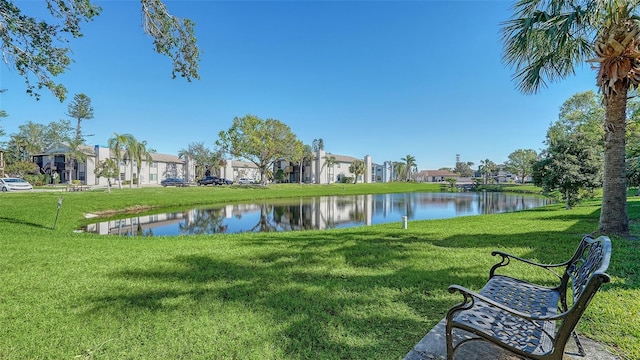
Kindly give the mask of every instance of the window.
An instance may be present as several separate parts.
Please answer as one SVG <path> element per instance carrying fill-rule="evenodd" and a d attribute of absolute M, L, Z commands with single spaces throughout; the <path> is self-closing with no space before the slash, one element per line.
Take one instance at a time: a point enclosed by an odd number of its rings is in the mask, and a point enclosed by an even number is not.
<path fill-rule="evenodd" d="M 152 181 L 156 181 L 157 183 L 158 177 L 157 179 L 157 174 L 150 174 L 149 176 L 149 180 Z"/>
<path fill-rule="evenodd" d="M 156 168 L 158 167 L 158 163 L 154 161 L 154 163 L 153 161 L 150 165 L 151 168 Z"/>
<path fill-rule="evenodd" d="M 125 180 L 125 173 L 123 172 L 121 173 L 120 174 L 120 180 Z"/>

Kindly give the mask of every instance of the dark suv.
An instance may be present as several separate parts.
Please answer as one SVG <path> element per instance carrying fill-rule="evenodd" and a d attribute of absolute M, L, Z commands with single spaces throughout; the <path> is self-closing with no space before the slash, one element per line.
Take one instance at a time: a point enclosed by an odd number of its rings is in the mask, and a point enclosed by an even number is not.
<path fill-rule="evenodd" d="M 225 180 L 214 176 L 207 176 L 203 178 L 198 180 L 197 183 L 199 186 L 202 185 L 223 185 Z"/>

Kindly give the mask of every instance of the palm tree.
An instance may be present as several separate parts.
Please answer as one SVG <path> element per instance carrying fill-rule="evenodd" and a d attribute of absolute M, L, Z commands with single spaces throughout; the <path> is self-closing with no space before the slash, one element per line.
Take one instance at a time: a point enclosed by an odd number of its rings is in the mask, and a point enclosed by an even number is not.
<path fill-rule="evenodd" d="M 393 161 L 393 166 L 394 180 L 396 181 L 400 181 L 402 180 L 402 176 L 406 173 L 406 167 L 405 163 L 396 161 L 394 163 Z"/>
<path fill-rule="evenodd" d="M 125 163 L 129 163 L 131 175 L 131 178 L 129 182 L 129 188 L 133 188 L 134 163 L 137 157 L 136 153 L 138 149 L 138 145 L 139 143 L 136 138 L 132 135 L 128 134 L 128 138 L 124 145 L 124 149 L 125 151 L 123 159 L 124 159 Z"/>
<path fill-rule="evenodd" d="M 333 155 L 329 156 L 325 156 L 325 165 L 327 168 L 327 183 L 331 183 L 330 182 L 333 178 L 333 169 L 337 162 L 337 159 Z"/>
<path fill-rule="evenodd" d="M 115 157 L 118 165 L 118 169 L 120 169 L 120 165 L 122 161 L 125 150 L 126 145 L 132 137 L 131 135 L 127 134 L 120 134 L 114 133 L 114 137 L 109 139 L 108 143 L 110 150 Z M 122 189 L 121 178 L 118 174 L 118 180 L 119 189 Z"/>
<path fill-rule="evenodd" d="M 137 171 L 138 176 L 137 187 L 140 187 L 140 174 L 142 167 L 142 161 L 145 161 L 150 164 L 153 160 L 151 154 L 154 150 L 147 149 L 147 141 L 142 141 L 140 142 L 136 142 L 133 149 L 134 151 L 134 158 L 136 163 Z"/>
<path fill-rule="evenodd" d="M 314 156 L 314 154 L 310 145 L 306 144 L 304 144 L 302 148 L 302 156 L 300 162 L 300 172 L 299 183 L 303 183 L 303 174 L 304 164 L 312 160 Z"/>
<path fill-rule="evenodd" d="M 416 158 L 410 155 L 406 155 L 406 157 L 401 159 L 405 164 L 405 180 L 408 181 L 412 178 L 411 177 L 412 172 L 417 170 Z"/>
<path fill-rule="evenodd" d="M 358 179 L 359 175 L 365 174 L 366 170 L 366 165 L 364 161 L 357 159 L 359 160 L 355 160 L 351 165 L 350 164 L 349 171 L 354 174 L 354 184 L 356 184 Z"/>
<path fill-rule="evenodd" d="M 67 180 L 70 184 L 73 177 L 72 173 L 76 172 L 76 177 L 77 179 L 78 164 L 84 163 L 87 159 L 87 154 L 83 151 L 82 146 L 82 139 L 74 139 L 69 142 L 68 151 L 64 154 L 67 161 L 65 165 L 66 172 L 68 173 Z"/>
<path fill-rule="evenodd" d="M 317 138 L 319 139 L 314 139 L 312 142 L 312 150 L 315 152 L 317 152 L 321 150 L 324 150 L 324 142 L 322 138 Z"/>
<path fill-rule="evenodd" d="M 588 61 L 596 64 L 598 71 L 596 83 L 600 90 L 606 110 L 605 125 L 604 179 L 602 204 L 598 232 L 626 236 L 629 232 L 626 198 L 625 153 L 626 111 L 629 90 L 640 84 L 640 20 L 637 15 L 640 4 L 638 0 L 570 0 L 559 1 L 521 0 L 515 4 L 513 18 L 503 24 L 504 61 L 515 68 L 515 78 L 521 91 L 525 93 L 536 93 L 547 80 L 552 81 L 572 75 L 577 65 Z"/>
<path fill-rule="evenodd" d="M 497 165 L 492 161 L 488 159 L 485 159 L 480 161 L 481 165 L 479 167 L 479 171 L 483 176 L 483 182 L 485 185 L 488 184 L 488 179 L 490 175 L 497 171 Z"/>

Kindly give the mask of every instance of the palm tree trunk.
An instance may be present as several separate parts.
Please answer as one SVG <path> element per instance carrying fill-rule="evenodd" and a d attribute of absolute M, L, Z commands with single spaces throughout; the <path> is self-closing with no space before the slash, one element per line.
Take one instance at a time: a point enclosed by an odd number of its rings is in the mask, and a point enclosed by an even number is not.
<path fill-rule="evenodd" d="M 133 164 L 133 160 L 130 160 L 130 167 L 131 175 L 129 187 L 130 189 L 133 188 L 133 177 L 134 171 L 133 173 L 134 168 Z"/>
<path fill-rule="evenodd" d="M 121 191 L 122 187 L 122 179 L 120 174 L 121 168 L 121 164 L 120 166 L 121 160 L 118 156 L 116 159 L 118 166 L 118 186 Z"/>
<path fill-rule="evenodd" d="M 628 85 L 623 89 L 617 89 L 617 93 L 612 93 L 606 96 L 605 142 L 604 161 L 604 180 L 602 204 L 598 232 L 612 235 L 629 236 L 629 225 L 627 212 L 626 193 L 625 148 L 626 110 Z"/>

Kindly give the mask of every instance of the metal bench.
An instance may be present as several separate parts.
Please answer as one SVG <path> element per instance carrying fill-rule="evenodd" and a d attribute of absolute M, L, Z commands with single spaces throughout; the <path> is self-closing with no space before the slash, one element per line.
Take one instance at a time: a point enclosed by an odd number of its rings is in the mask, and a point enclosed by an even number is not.
<path fill-rule="evenodd" d="M 451 308 L 446 315 L 446 337 L 447 359 L 454 359 L 455 352 L 463 345 L 473 341 L 481 340 L 490 342 L 521 356 L 531 359 L 562 359 L 567 341 L 572 336 L 576 342 L 579 353 L 584 356 L 584 350 L 574 330 L 586 307 L 602 284 L 610 281 L 610 277 L 605 273 L 609 264 L 611 252 L 611 243 L 609 238 L 602 236 L 596 239 L 586 236 L 582 240 L 571 259 L 563 263 L 546 265 L 498 251 L 491 252 L 493 256 L 501 256 L 501 261 L 490 269 L 490 279 L 481 290 L 477 293 L 458 285 L 453 285 L 448 288 L 451 293 L 459 292 L 464 296 L 463 302 Z M 497 270 L 510 264 L 512 259 L 553 273 L 560 281 L 556 287 L 546 287 L 508 276 L 495 274 Z"/>

